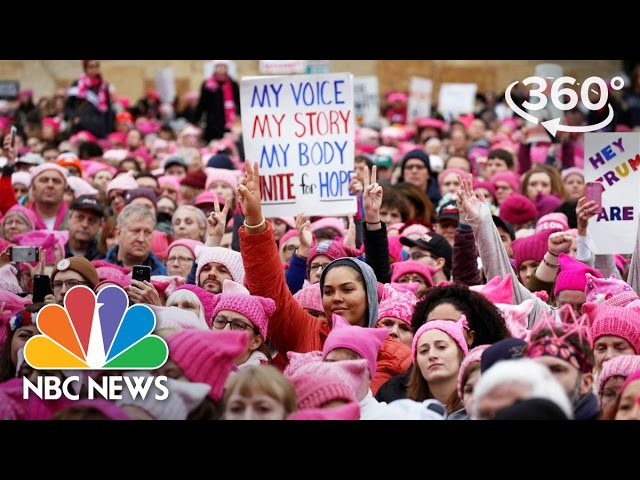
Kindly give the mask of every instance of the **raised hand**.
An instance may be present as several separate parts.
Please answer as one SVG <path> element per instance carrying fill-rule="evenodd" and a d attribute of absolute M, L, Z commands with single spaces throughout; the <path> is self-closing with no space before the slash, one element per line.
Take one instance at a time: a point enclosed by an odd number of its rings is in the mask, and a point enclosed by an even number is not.
<path fill-rule="evenodd" d="M 348 214 L 348 228 L 344 236 L 343 241 L 344 244 L 355 249 L 356 247 L 356 228 L 353 214 Z"/>
<path fill-rule="evenodd" d="M 480 214 L 482 204 L 485 203 L 484 197 L 478 198 L 472 187 L 472 181 L 469 179 L 463 179 L 458 175 L 460 186 L 457 191 L 458 198 L 459 198 L 458 202 L 466 213 L 466 217 L 460 216 L 460 220 L 464 222 L 466 218 L 472 219 L 477 218 Z"/>
<path fill-rule="evenodd" d="M 296 253 L 297 256 L 304 257 L 308 257 L 313 241 L 313 235 L 310 229 L 310 220 L 301 213 L 296 216 L 296 228 L 300 245 Z"/>
<path fill-rule="evenodd" d="M 380 222 L 380 214 L 379 214 L 383 196 L 382 186 L 377 183 L 377 167 L 373 165 L 370 176 L 368 169 L 364 169 L 364 178 L 363 184 L 364 188 L 363 201 L 363 205 L 365 212 L 365 221 L 369 224 L 374 224 Z"/>
<path fill-rule="evenodd" d="M 220 246 L 225 232 L 226 222 L 227 217 L 231 202 L 228 198 L 225 201 L 224 206 L 221 211 L 217 196 L 214 196 L 214 211 L 211 211 L 207 219 L 207 237 L 205 245 L 208 246 Z"/>
<path fill-rule="evenodd" d="M 593 201 L 586 201 L 586 197 L 581 197 L 578 201 L 576 208 L 577 225 L 578 235 L 583 236 L 587 236 L 587 230 L 589 219 L 593 216 L 599 213 L 599 208 L 597 203 Z"/>
<path fill-rule="evenodd" d="M 5 157 L 7 158 L 7 164 L 11 165 L 15 162 L 16 154 L 15 148 L 11 146 L 11 137 L 9 134 L 4 137 L 2 149 Z"/>
<path fill-rule="evenodd" d="M 240 180 L 238 187 L 237 196 L 243 212 L 245 216 L 245 225 L 258 225 L 262 223 L 264 219 L 261 209 L 261 197 L 259 179 L 259 168 L 258 163 L 253 163 L 246 161 L 246 176 Z M 253 229 L 251 233 L 259 233 L 263 230 Z"/>
<path fill-rule="evenodd" d="M 569 253 L 572 244 L 573 238 L 571 235 L 566 232 L 555 232 L 549 236 L 548 241 L 548 251 L 557 257 L 561 253 Z"/>

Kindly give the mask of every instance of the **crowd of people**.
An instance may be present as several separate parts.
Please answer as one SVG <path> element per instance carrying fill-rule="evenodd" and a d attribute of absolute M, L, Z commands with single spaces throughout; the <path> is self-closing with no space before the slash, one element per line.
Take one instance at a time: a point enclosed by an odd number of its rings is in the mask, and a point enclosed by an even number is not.
<path fill-rule="evenodd" d="M 0 103 L 2 145 L 0 197 L 0 419 L 393 419 L 456 420 L 475 419 L 640 420 L 640 241 L 632 255 L 596 255 L 588 223 L 601 206 L 585 198 L 584 134 L 559 132 L 556 138 L 500 107 L 493 94 L 479 95 L 475 111 L 446 121 L 435 106 L 433 116 L 407 120 L 407 94 L 392 91 L 377 123 L 356 127 L 354 173 L 349 189 L 358 198 L 358 212 L 344 217 L 263 217 L 257 159 L 244 159 L 238 82 L 228 75 L 228 61 L 216 61 L 212 76 L 175 103 L 163 103 L 153 90 L 135 103 L 122 96 L 101 76 L 99 60 L 85 60 L 81 77 L 66 90 L 34 100 L 34 91 L 24 89 L 16 101 Z M 82 371 L 78 401 L 23 399 L 23 382 L 44 375 L 66 376 L 67 370 L 35 370 L 24 359 L 24 344 L 38 331 L 38 314 L 46 305 L 64 305 L 66 293 L 80 284 L 97 292 L 113 284 L 125 290 L 130 305 L 147 304 L 156 315 L 155 334 L 165 339 L 170 354 L 164 366 L 148 372 Z M 167 376 L 168 399 L 162 401 L 125 395 L 118 401 L 86 398 L 87 379 L 115 375 Z M 640 83 L 640 69 L 621 96 L 612 130 L 638 131 L 634 116 Z M 13 247 L 37 247 L 38 261 L 12 259 Z M 567 112 L 564 123 L 578 125 L 591 121 L 577 108 Z M 131 270 L 139 265 L 150 269 L 150 280 L 133 278 Z"/>

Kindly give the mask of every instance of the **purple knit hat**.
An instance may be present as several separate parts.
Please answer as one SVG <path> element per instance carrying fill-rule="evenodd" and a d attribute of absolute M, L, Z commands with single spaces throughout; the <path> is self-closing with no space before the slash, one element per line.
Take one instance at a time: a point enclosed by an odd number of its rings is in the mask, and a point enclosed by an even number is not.
<path fill-rule="evenodd" d="M 322 296 L 320 290 L 320 284 L 316 283 L 302 289 L 297 292 L 293 296 L 296 301 L 304 308 L 315 310 L 320 312 L 324 311 L 322 300 Z"/>
<path fill-rule="evenodd" d="M 194 293 L 199 299 L 204 311 L 204 317 L 206 322 L 209 327 L 211 327 L 214 307 L 213 301 L 214 295 L 210 292 L 202 288 L 195 285 L 189 284 L 185 284 L 177 287 L 175 291 L 182 290 L 188 290 Z"/>
<path fill-rule="evenodd" d="M 588 273 L 598 278 L 602 278 L 601 273 L 597 270 L 592 268 L 564 253 L 560 253 L 558 261 L 560 268 L 560 273 L 558 274 L 554 290 L 554 294 L 556 298 L 560 291 L 567 290 L 571 290 L 584 291 L 587 285 L 587 278 L 586 274 Z"/>
<path fill-rule="evenodd" d="M 327 337 L 323 347 L 322 355 L 323 361 L 331 351 L 338 348 L 343 348 L 352 350 L 362 358 L 368 360 L 369 372 L 371 379 L 375 376 L 376 371 L 378 351 L 389 334 L 389 330 L 380 328 L 366 328 L 358 326 L 353 326 L 338 317 L 334 316 L 333 323 L 333 328 Z"/>
<path fill-rule="evenodd" d="M 589 273 L 585 274 L 587 278 L 585 292 L 587 297 L 585 302 L 592 303 L 596 303 L 606 305 L 623 307 L 632 302 L 639 299 L 637 293 L 625 282 L 614 277 L 606 278 L 597 278 Z"/>
<path fill-rule="evenodd" d="M 169 348 L 170 358 L 176 362 L 190 381 L 207 384 L 211 386 L 209 397 L 218 401 L 222 396 L 225 382 L 234 365 L 235 360 L 246 351 L 249 336 L 247 332 L 229 331 L 205 331 L 190 329 L 180 331 L 173 334 L 166 339 Z"/>
<path fill-rule="evenodd" d="M 604 386 L 609 378 L 617 376 L 627 377 L 632 373 L 640 369 L 640 355 L 620 355 L 604 362 L 602 367 L 602 371 L 599 378 L 598 389 L 599 394 L 603 393 Z"/>
<path fill-rule="evenodd" d="M 517 272 L 520 265 L 525 261 L 532 260 L 541 262 L 548 248 L 548 237 L 557 230 L 549 229 L 533 235 L 515 240 L 512 244 L 515 260 L 515 267 Z"/>
<path fill-rule="evenodd" d="M 415 334 L 412 343 L 412 358 L 415 362 L 418 342 L 421 336 L 427 331 L 437 329 L 447 334 L 455 341 L 466 356 L 469 351 L 463 332 L 467 327 L 468 323 L 465 315 L 463 315 L 455 322 L 448 320 L 431 320 L 422 325 Z"/>
<path fill-rule="evenodd" d="M 213 307 L 212 318 L 216 316 L 221 310 L 228 310 L 236 312 L 246 316 L 258 329 L 264 341 L 267 337 L 268 321 L 270 316 L 272 315 L 276 308 L 275 302 L 271 299 L 252 295 L 243 286 L 229 280 L 224 279 L 223 288 L 221 293 L 213 297 Z"/>
<path fill-rule="evenodd" d="M 489 343 L 488 344 L 480 345 L 470 350 L 461 363 L 458 371 L 457 382 L 457 387 L 459 398 L 462 399 L 463 397 L 463 387 L 462 383 L 465 371 L 473 363 L 480 363 L 482 354 L 486 349 L 490 347 Z"/>
<path fill-rule="evenodd" d="M 627 341 L 633 349 L 635 354 L 640 354 L 640 313 L 637 309 L 601 304 L 584 303 L 583 311 L 591 321 L 591 333 L 594 344 L 599 337 L 606 336 L 615 336 L 623 339 Z"/>
<path fill-rule="evenodd" d="M 500 206 L 499 217 L 513 225 L 525 224 L 534 220 L 538 217 L 538 212 L 534 203 L 526 196 L 517 193 L 513 193 L 507 197 Z"/>

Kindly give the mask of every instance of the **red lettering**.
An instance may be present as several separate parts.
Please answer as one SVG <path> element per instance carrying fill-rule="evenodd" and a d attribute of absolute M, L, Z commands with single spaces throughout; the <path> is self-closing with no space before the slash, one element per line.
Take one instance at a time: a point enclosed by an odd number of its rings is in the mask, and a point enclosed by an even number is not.
<path fill-rule="evenodd" d="M 264 201 L 275 202 L 286 200 L 291 200 L 296 198 L 293 192 L 293 173 L 280 173 L 275 175 L 263 176 L 260 177 L 260 186 L 262 198 Z"/>

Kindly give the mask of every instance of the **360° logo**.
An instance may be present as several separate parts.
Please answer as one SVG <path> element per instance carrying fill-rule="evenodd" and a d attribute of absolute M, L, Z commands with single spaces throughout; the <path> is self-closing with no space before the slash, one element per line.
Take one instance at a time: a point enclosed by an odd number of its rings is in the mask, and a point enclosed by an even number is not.
<path fill-rule="evenodd" d="M 569 132 L 590 132 L 598 130 L 606 126 L 612 121 L 614 113 L 611 104 L 607 104 L 608 100 L 608 85 L 604 79 L 594 76 L 589 77 L 580 84 L 574 77 L 562 76 L 556 79 L 550 77 L 530 76 L 523 80 L 522 84 L 526 86 L 535 84 L 536 88 L 530 89 L 530 96 L 539 99 L 535 104 L 528 101 L 523 101 L 523 107 L 530 111 L 538 111 L 547 107 L 548 99 L 545 93 L 548 87 L 547 79 L 554 80 L 551 86 L 550 93 L 551 102 L 558 110 L 567 111 L 576 107 L 579 101 L 589 110 L 596 111 L 608 105 L 608 115 L 606 119 L 594 125 L 574 126 L 560 124 L 561 117 L 548 120 L 541 123 L 554 137 L 558 131 Z M 517 106 L 511 97 L 511 89 L 520 82 L 516 81 L 509 85 L 505 93 L 505 98 L 509 106 L 516 114 L 532 123 L 537 124 L 539 119 Z M 621 77 L 617 76 L 611 79 L 611 89 L 620 90 L 624 87 L 624 81 Z M 599 85 L 599 99 L 594 104 L 589 97 L 589 91 L 598 94 L 591 86 Z M 562 87 L 566 84 L 580 86 L 580 97 L 575 90 L 568 87 Z M 565 95 L 569 99 L 564 99 Z"/>

